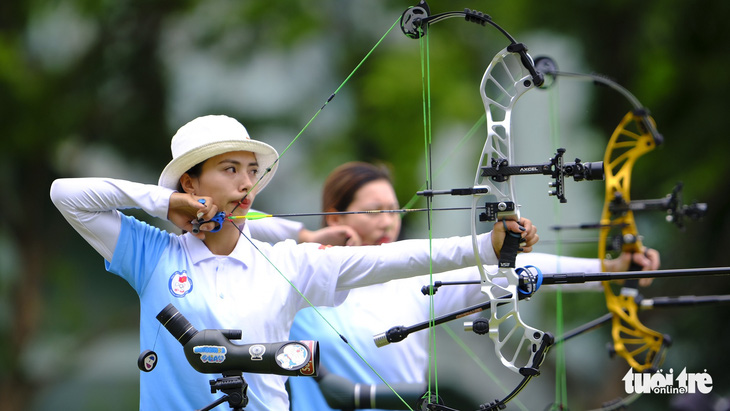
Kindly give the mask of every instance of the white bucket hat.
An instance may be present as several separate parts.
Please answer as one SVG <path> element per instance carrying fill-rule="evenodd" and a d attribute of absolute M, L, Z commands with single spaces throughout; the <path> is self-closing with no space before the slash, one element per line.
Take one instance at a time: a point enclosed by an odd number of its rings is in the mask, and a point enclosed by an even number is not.
<path fill-rule="evenodd" d="M 173 137 L 171 143 L 172 159 L 163 170 L 159 179 L 158 185 L 172 189 L 177 189 L 180 177 L 191 168 L 199 163 L 217 155 L 234 151 L 248 151 L 254 153 L 262 173 L 266 173 L 262 179 L 257 184 L 255 189 L 258 193 L 267 185 L 276 171 L 278 154 L 274 148 L 267 144 L 251 139 L 244 126 L 234 119 L 223 115 L 209 115 L 207 116 L 199 117 L 182 126 Z M 272 167 L 268 174 L 265 170 Z"/>

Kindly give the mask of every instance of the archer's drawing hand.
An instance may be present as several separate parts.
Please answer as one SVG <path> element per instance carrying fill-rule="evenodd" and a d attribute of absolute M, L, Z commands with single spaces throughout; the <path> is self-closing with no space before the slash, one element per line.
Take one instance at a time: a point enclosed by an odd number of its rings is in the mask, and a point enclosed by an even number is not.
<path fill-rule="evenodd" d="M 187 193 L 174 192 L 170 197 L 168 212 L 167 218 L 180 229 L 192 233 L 193 229 L 192 222 L 196 220 L 208 220 L 217 214 L 218 209 L 216 205 L 212 203 L 212 199 L 208 197 L 197 196 Z M 200 239 L 204 239 L 205 235 L 202 231 L 209 231 L 216 227 L 214 223 L 200 225 L 200 232 L 192 235 Z"/>

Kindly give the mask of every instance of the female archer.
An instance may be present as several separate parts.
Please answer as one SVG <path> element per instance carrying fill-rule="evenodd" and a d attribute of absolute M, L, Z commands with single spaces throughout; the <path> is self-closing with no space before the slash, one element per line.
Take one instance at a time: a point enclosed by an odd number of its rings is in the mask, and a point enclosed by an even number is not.
<path fill-rule="evenodd" d="M 106 269 L 126 280 L 138 294 L 140 302 L 140 343 L 143 348 L 154 347 L 159 359 L 155 369 L 140 376 L 140 410 L 195 409 L 204 407 L 218 399 L 209 389 L 210 376 L 196 372 L 188 363 L 179 342 L 169 333 L 161 330 L 156 315 L 171 302 L 197 329 L 234 329 L 243 331 L 242 344 L 287 341 L 295 313 L 309 305 L 302 295 L 316 306 L 333 306 L 343 302 L 350 289 L 422 274 L 432 265 L 434 272 L 444 272 L 475 264 L 470 236 L 434 240 L 431 258 L 428 240 L 410 240 L 374 247 L 322 247 L 318 244 L 285 242 L 272 245 L 244 238 L 241 234 L 244 218 L 256 197 L 267 185 L 276 171 L 278 154 L 270 145 L 250 138 L 245 128 L 235 119 L 224 116 L 205 116 L 193 120 L 179 129 L 171 140 L 172 159 L 161 173 L 157 186 L 109 178 L 56 179 L 51 188 L 51 199 L 72 227 L 104 258 Z M 282 375 L 244 374 L 248 386 L 249 410 L 281 410 L 290 407 Z M 523 251 L 529 252 L 538 239 L 535 227 L 526 219 L 496 224 L 494 230 L 478 237 L 482 262 L 497 263 L 507 229 L 520 233 Z M 186 233 L 180 235 L 167 232 L 120 212 L 131 208 L 141 209 L 151 216 L 169 220 Z M 221 211 L 226 218 L 220 225 L 209 221 Z M 198 231 L 192 224 L 203 220 Z"/>
<path fill-rule="evenodd" d="M 421 292 L 421 287 L 429 283 L 428 275 L 406 278 L 352 290 L 342 305 L 330 308 L 305 308 L 296 315 L 290 338 L 320 340 L 322 369 L 329 373 L 318 378 L 319 384 L 313 379 L 294 378 L 289 380 L 293 411 L 366 408 L 362 402 L 358 405 L 346 402 L 355 398 L 355 384 L 359 384 L 360 392 L 378 392 L 375 404 L 399 404 L 400 400 L 387 387 L 381 386 L 372 391 L 367 387 L 382 384 L 381 377 L 390 384 L 399 384 L 398 394 L 412 405 L 426 391 L 429 347 L 426 333 L 415 333 L 399 343 L 378 347 L 373 342 L 373 336 L 397 325 L 417 324 L 429 318 L 429 301 Z M 322 211 L 335 213 L 323 216 L 323 229 L 309 232 L 301 223 L 278 218 L 251 220 L 247 227 L 253 237 L 273 242 L 294 239 L 337 245 L 368 246 L 392 243 L 399 238 L 401 225 L 400 214 L 391 212 L 400 208 L 387 168 L 363 162 L 350 162 L 337 167 L 326 179 L 322 193 Z M 534 265 L 546 272 L 601 272 L 601 262 L 595 258 L 575 258 L 534 252 L 518 255 L 517 266 Z M 486 296 L 475 286 L 442 287 L 434 297 L 435 315 L 441 315 L 486 301 Z M 645 255 L 624 254 L 605 263 L 610 271 L 625 271 L 632 259 L 645 269 L 659 269 L 659 253 L 650 249 Z M 479 273 L 473 266 L 438 275 L 437 280 L 448 281 L 479 280 Z M 342 342 L 339 336 L 327 331 L 320 314 L 337 329 L 347 331 L 345 336 L 356 352 Z M 567 287 L 573 290 L 593 289 L 603 291 L 600 283 Z M 379 375 L 358 358 L 358 354 L 364 356 Z M 363 211 L 387 211 L 383 213 L 357 213 Z M 337 214 L 337 212 L 355 212 L 351 214 Z"/>

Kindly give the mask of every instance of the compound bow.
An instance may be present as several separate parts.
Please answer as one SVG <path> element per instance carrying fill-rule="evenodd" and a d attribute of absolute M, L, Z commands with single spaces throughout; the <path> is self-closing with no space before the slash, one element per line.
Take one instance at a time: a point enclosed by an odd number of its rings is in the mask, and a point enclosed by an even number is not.
<path fill-rule="evenodd" d="M 600 223 L 592 226 L 600 229 L 598 251 L 603 271 L 606 271 L 605 261 L 611 250 L 633 254 L 645 252 L 632 211 L 650 209 L 667 211 L 667 219 L 682 229 L 685 216 L 695 220 L 705 214 L 707 206 L 703 204 L 682 205 L 681 194 L 681 182 L 665 199 L 632 201 L 630 191 L 632 171 L 637 159 L 661 145 L 664 140 L 648 111 L 633 94 L 617 83 L 603 76 L 561 72 L 557 70 L 552 60 L 537 58 L 536 66 L 548 75 L 581 79 L 608 86 L 626 98 L 633 108 L 625 115 L 610 137 L 604 156 L 605 178 L 605 194 Z M 624 358 L 631 367 L 638 372 L 654 372 L 658 370 L 671 343 L 669 337 L 647 327 L 638 318 L 640 296 L 637 289 L 637 280 L 626 281 L 617 294 L 610 281 L 603 282 L 604 292 L 612 326 L 612 352 Z M 635 399 L 630 396 L 622 399 L 604 404 L 604 409 L 617 409 Z M 590 322 L 584 327 L 578 327 L 584 330 L 592 329 Z M 639 266 L 632 263 L 631 270 L 641 270 Z M 613 234 L 616 230 L 621 230 L 618 235 Z"/>
<path fill-rule="evenodd" d="M 482 78 L 480 92 L 486 110 L 487 136 L 480 158 L 473 187 L 438 191 L 429 189 L 418 193 L 429 198 L 440 194 L 472 196 L 471 230 L 475 253 L 478 257 L 476 220 L 478 215 L 480 221 L 520 220 L 519 206 L 515 196 L 511 176 L 530 174 L 550 175 L 554 180 L 551 185 L 555 189 L 550 193 L 565 203 L 564 182 L 566 176 L 572 176 L 576 181 L 603 178 L 602 163 L 563 163 L 564 149 L 560 149 L 550 163 L 527 165 L 514 165 L 514 147 L 512 137 L 512 112 L 517 102 L 526 92 L 543 84 L 544 77 L 536 68 L 524 45 L 519 43 L 488 16 L 478 11 L 448 12 L 432 16 L 425 2 L 421 1 L 417 6 L 407 9 L 401 18 L 401 29 L 410 38 L 422 38 L 430 25 L 451 17 L 463 17 L 467 21 L 494 26 L 508 38 L 510 44 L 493 58 Z M 486 270 L 477 256 L 477 266 L 481 279 L 481 292 L 489 297 L 491 309 L 487 332 L 495 346 L 495 353 L 505 367 L 523 377 L 517 387 L 504 398 L 481 405 L 480 409 L 497 409 L 516 396 L 532 377 L 539 375 L 539 368 L 553 340 L 552 335 L 527 324 L 522 320 L 519 310 L 519 276 L 514 261 L 519 248 L 520 235 L 508 234 L 501 252 L 497 271 Z M 401 327 L 397 327 L 376 337 L 376 344 L 381 345 L 402 340 L 406 335 Z M 421 406 L 433 410 L 447 410 L 451 408 L 433 402 L 439 399 L 429 394 Z M 485 206 L 479 206 L 485 198 Z"/>

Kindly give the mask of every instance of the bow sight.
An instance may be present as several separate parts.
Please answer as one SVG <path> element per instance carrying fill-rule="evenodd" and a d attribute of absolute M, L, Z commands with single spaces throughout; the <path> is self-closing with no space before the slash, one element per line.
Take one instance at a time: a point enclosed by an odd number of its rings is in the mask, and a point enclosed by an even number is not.
<path fill-rule="evenodd" d="M 608 204 L 608 209 L 611 214 L 615 216 L 622 215 L 629 211 L 651 211 L 653 210 L 666 211 L 667 215 L 666 218 L 668 222 L 672 222 L 682 230 L 684 227 L 684 219 L 699 220 L 706 214 L 708 207 L 707 203 L 702 203 L 694 202 L 690 205 L 682 204 L 682 192 L 683 184 L 679 181 L 673 189 L 671 193 L 660 199 L 654 199 L 632 200 L 628 203 L 619 192 L 614 193 L 614 197 Z"/>
<path fill-rule="evenodd" d="M 580 159 L 576 158 L 574 163 L 564 163 L 563 156 L 566 150 L 563 148 L 559 148 L 555 156 L 547 163 L 531 165 L 509 165 L 507 159 L 501 158 L 491 158 L 491 165 L 481 167 L 481 177 L 489 177 L 496 182 L 504 182 L 508 180 L 509 176 L 516 175 L 538 174 L 549 175 L 555 180 L 548 185 L 556 189 L 547 193 L 551 196 L 557 196 L 562 203 L 568 202 L 564 194 L 564 180 L 566 176 L 573 177 L 575 181 L 590 180 L 604 180 L 604 171 L 603 162 L 594 162 L 582 163 Z"/>
<path fill-rule="evenodd" d="M 496 182 L 504 182 L 514 175 L 522 175 L 539 174 L 551 176 L 554 180 L 548 184 L 553 190 L 549 191 L 548 195 L 557 197 L 562 204 L 567 202 L 564 192 L 564 185 L 565 177 L 573 177 L 574 181 L 590 180 L 604 180 L 604 167 L 602 161 L 582 163 L 577 157 L 574 162 L 565 163 L 562 158 L 566 150 L 560 147 L 553 158 L 547 163 L 527 165 L 510 165 L 506 158 L 491 158 L 491 165 L 480 167 L 482 177 L 487 177 Z M 431 197 L 435 195 L 472 195 L 489 193 L 489 189 L 485 187 L 475 187 L 445 190 L 424 190 L 416 193 L 420 196 Z M 514 202 L 503 202 L 485 204 L 485 212 L 480 215 L 480 221 L 495 221 L 500 213 L 515 212 Z"/>

